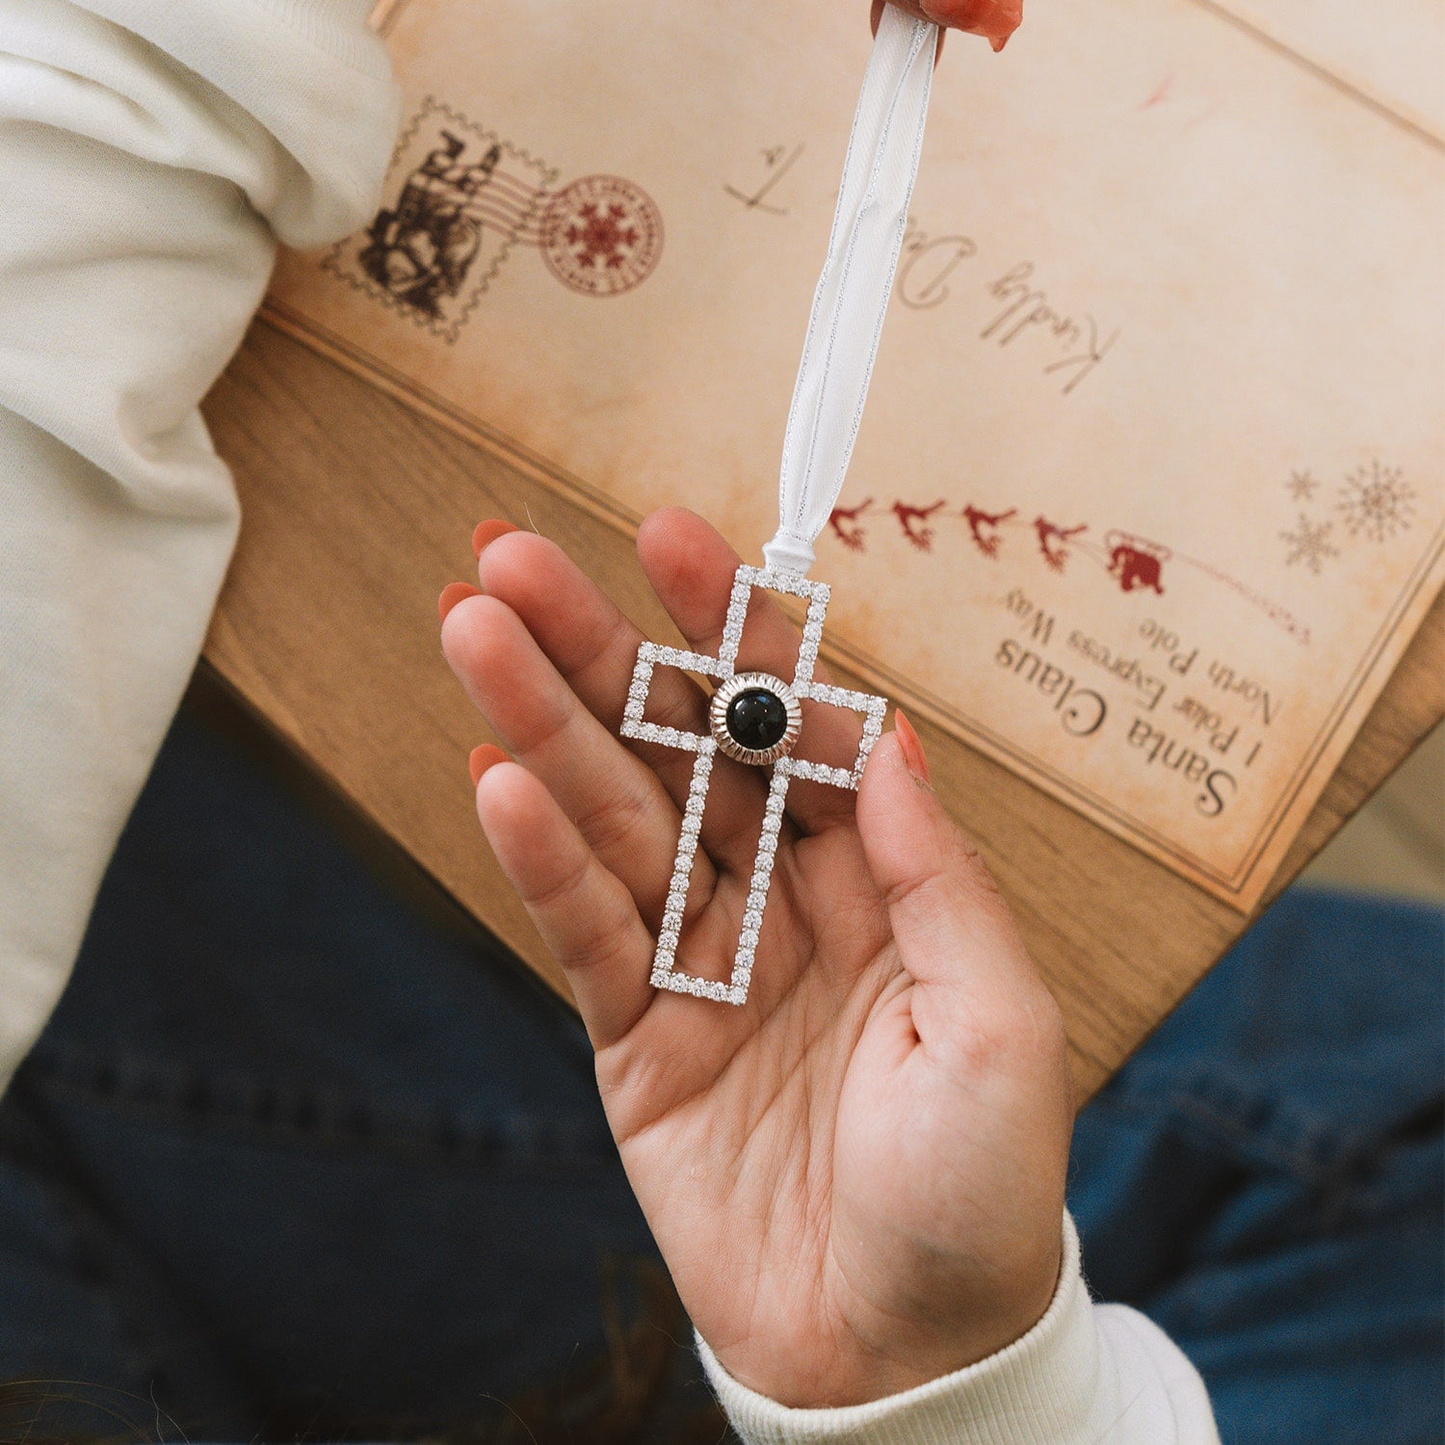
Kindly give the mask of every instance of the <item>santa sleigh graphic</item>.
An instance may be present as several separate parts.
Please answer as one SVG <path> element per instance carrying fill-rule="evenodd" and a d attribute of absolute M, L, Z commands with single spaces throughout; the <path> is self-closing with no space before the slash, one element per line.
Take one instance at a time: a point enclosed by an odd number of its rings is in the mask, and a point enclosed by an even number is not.
<path fill-rule="evenodd" d="M 475 205 L 501 160 L 501 146 L 494 145 L 474 163 L 461 160 L 466 141 L 443 129 L 441 146 L 431 151 L 407 178 L 394 209 L 379 211 L 368 231 L 368 243 L 356 259 L 374 281 L 409 305 L 429 315 L 438 317 L 442 299 L 456 296 L 479 249 L 484 218 Z"/>
<path fill-rule="evenodd" d="M 1149 588 L 1159 595 L 1163 594 L 1161 578 L 1163 564 L 1171 559 L 1172 553 L 1168 546 L 1113 528 L 1105 535 L 1105 547 L 1109 557 L 1108 572 L 1118 580 L 1121 590 L 1127 593 L 1139 588 Z"/>

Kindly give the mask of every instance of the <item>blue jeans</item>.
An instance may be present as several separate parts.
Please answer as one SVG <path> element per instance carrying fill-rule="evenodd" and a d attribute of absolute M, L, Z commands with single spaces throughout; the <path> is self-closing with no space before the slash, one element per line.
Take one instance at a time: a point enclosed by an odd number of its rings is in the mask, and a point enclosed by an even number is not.
<path fill-rule="evenodd" d="M 1445 921 L 1436 909 L 1296 889 L 1282 896 L 1076 1121 L 1069 1198 L 1080 1227 L 1086 1273 L 1095 1296 L 1133 1304 L 1154 1318 L 1188 1354 L 1207 1381 L 1224 1442 L 1436 1443 L 1445 1437 L 1442 1373 L 1445 1237 L 1442 1233 L 1442 965 L 1445 961 Z"/>
<path fill-rule="evenodd" d="M 0 1395 L 0 1429 L 41 1416 L 31 1435 L 245 1439 L 435 1436 L 507 1440 L 519 1414 L 538 1440 L 717 1440 L 719 1430 L 598 1107 L 586 1041 L 575 1021 L 494 947 L 458 922 L 402 904 L 324 824 L 229 741 L 182 715 L 109 870 L 71 989 L 0 1108 L 0 1379 L 84 1382 Z M 1093 1290 L 1153 1314 L 1204 1371 L 1226 1441 L 1403 1444 L 1441 1439 L 1441 916 L 1401 905 L 1295 892 L 1278 903 L 1078 1121 L 1070 1188 Z"/>

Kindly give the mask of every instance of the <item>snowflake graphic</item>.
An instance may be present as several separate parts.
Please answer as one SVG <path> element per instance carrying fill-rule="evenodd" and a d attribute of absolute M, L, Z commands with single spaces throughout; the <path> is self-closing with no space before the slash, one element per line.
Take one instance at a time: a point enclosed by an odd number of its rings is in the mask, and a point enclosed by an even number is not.
<path fill-rule="evenodd" d="M 1362 535 L 1376 542 L 1382 542 L 1409 528 L 1414 513 L 1415 492 L 1404 479 L 1401 468 L 1384 466 L 1377 460 L 1350 473 L 1340 490 L 1336 510 L 1342 514 L 1345 527 L 1352 537 Z"/>
<path fill-rule="evenodd" d="M 1286 566 L 1301 563 L 1309 569 L 1312 574 L 1319 575 L 1324 560 L 1340 555 L 1338 549 L 1330 544 L 1328 539 L 1334 523 L 1327 521 L 1313 523 L 1301 512 L 1296 528 L 1292 531 L 1281 532 L 1278 536 L 1287 543 Z"/>
<path fill-rule="evenodd" d="M 1285 485 L 1292 499 L 1299 501 L 1306 501 L 1311 499 L 1319 484 L 1313 477 L 1308 469 L 1301 471 L 1294 471 Z"/>
<path fill-rule="evenodd" d="M 623 266 L 627 252 L 638 245 L 639 233 L 634 225 L 624 224 L 628 219 L 627 207 L 616 203 L 608 204 L 605 209 L 592 201 L 579 207 L 579 222 L 574 222 L 567 228 L 566 239 L 580 265 L 594 268 L 600 256 L 607 267 Z"/>

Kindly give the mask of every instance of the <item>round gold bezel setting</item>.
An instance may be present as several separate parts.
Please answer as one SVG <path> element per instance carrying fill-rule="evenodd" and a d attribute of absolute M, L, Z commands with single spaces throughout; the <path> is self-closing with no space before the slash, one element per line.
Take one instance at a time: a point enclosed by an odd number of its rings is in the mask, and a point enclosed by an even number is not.
<path fill-rule="evenodd" d="M 757 766 L 768 765 L 791 753 L 800 734 L 802 719 L 800 702 L 789 685 L 773 675 L 757 672 L 736 674 L 722 682 L 712 696 L 709 712 L 710 731 L 720 751 L 736 761 Z M 786 729 L 779 741 L 765 749 L 750 749 L 738 742 L 727 729 L 727 714 L 732 701 L 745 692 L 763 690 L 775 696 L 783 704 L 786 715 Z"/>

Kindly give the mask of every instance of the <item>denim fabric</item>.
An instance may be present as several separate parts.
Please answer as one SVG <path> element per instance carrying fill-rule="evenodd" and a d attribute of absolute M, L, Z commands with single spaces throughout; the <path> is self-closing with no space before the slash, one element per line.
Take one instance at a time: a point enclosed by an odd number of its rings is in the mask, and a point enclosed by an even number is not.
<path fill-rule="evenodd" d="M 508 1398 L 604 1348 L 603 1271 L 610 1259 L 657 1258 L 605 1124 L 581 1025 L 486 944 L 428 922 L 397 903 L 325 827 L 235 750 L 182 716 L 169 739 L 105 880 L 71 988 L 0 1107 L 0 1380 L 41 1375 L 101 1384 L 157 1401 L 188 1432 L 242 1439 L 389 1421 L 400 1431 L 481 1416 L 485 1396 Z"/>
<path fill-rule="evenodd" d="M 1201 984 L 1076 1122 L 1069 1199 L 1080 1228 L 1086 1272 L 1095 1295 L 1143 1308 L 1184 1349 L 1205 1376 L 1225 1442 L 1431 1445 L 1445 1437 L 1442 1379 L 1445 1249 L 1442 1243 L 1442 1110 L 1445 920 L 1435 908 L 1298 890 L 1285 895 Z"/>
<path fill-rule="evenodd" d="M 156 1438 L 287 1439 L 454 1430 L 609 1347 L 609 1260 L 656 1260 L 597 1105 L 587 1044 L 577 1023 L 484 942 L 404 907 L 312 814 L 232 746 L 182 715 L 108 873 L 72 987 L 0 1108 L 0 1381 L 39 1377 L 107 1386 L 120 1413 Z M 1206 1373 L 1227 1441 L 1406 1444 L 1440 1439 L 1441 1191 L 1441 918 L 1430 911 L 1316 895 L 1289 895 L 1195 993 L 1079 1122 L 1070 1188 L 1095 1293 L 1139 1304 L 1166 1327 Z M 679 1335 L 680 1398 L 694 1403 L 699 1387 Z M 659 1426 L 637 1438 L 679 1440 Z"/>

